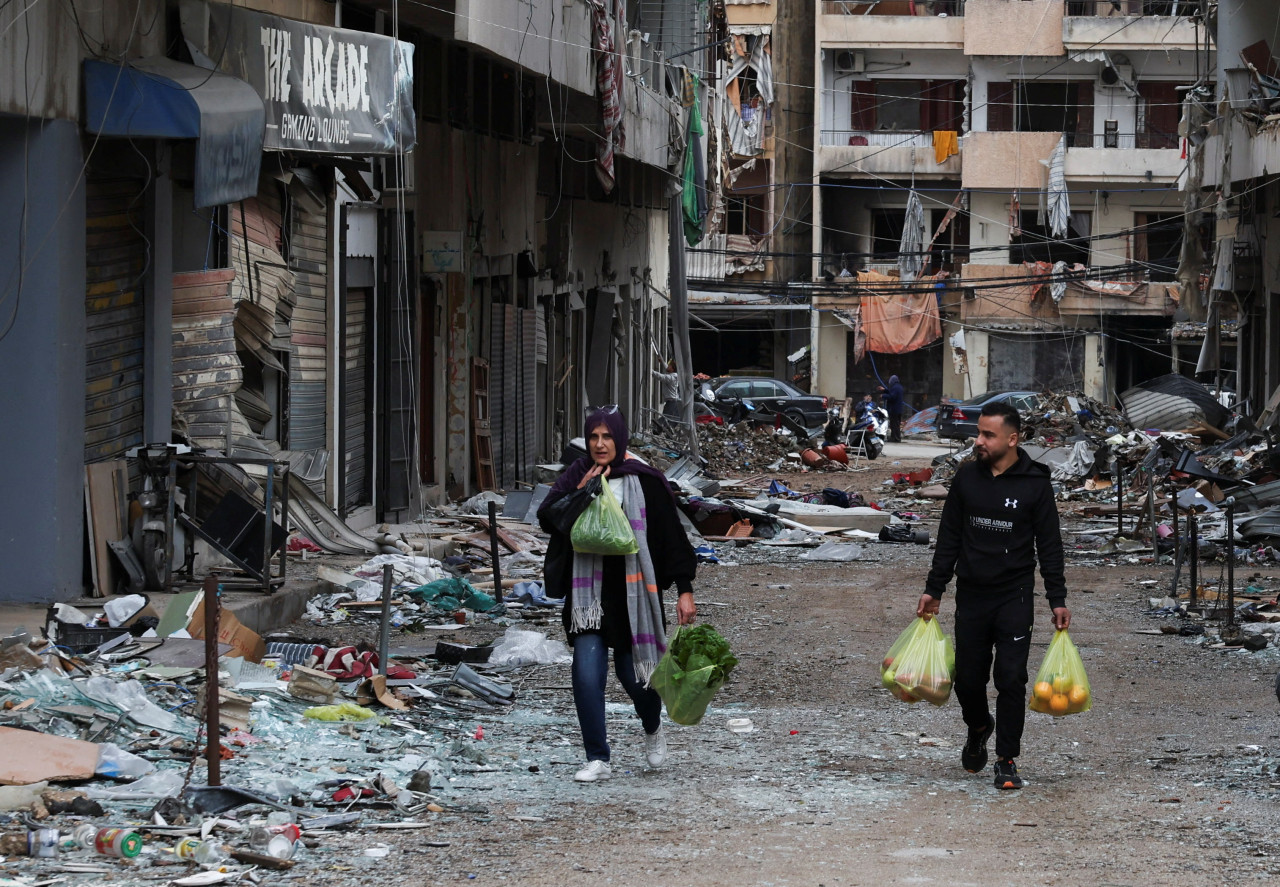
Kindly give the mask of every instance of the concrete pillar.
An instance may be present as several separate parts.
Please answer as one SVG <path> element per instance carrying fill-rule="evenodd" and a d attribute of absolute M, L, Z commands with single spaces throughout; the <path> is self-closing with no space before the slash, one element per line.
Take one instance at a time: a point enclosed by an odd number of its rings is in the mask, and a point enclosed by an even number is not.
<path fill-rule="evenodd" d="M 988 391 L 990 335 L 986 332 L 978 330 L 966 330 L 966 343 L 968 347 L 968 353 L 970 396 L 974 396 Z"/>
<path fill-rule="evenodd" d="M 812 319 L 811 333 L 813 344 L 811 358 L 812 375 L 811 394 L 824 395 L 837 400 L 842 400 L 847 396 L 847 356 L 849 329 L 829 312 L 814 311 L 811 315 Z"/>
<path fill-rule="evenodd" d="M 153 174 L 152 185 L 146 197 L 146 234 L 150 247 L 150 262 L 143 282 L 145 310 L 144 375 L 143 388 L 144 442 L 167 442 L 171 439 L 173 391 L 172 354 L 173 322 L 172 279 L 173 271 L 173 198 L 170 174 L 170 149 L 167 142 L 157 140 L 153 154 Z"/>
<path fill-rule="evenodd" d="M 1083 391 L 1086 396 L 1105 402 L 1113 402 L 1107 389 L 1107 378 L 1103 337 L 1098 333 L 1085 334 L 1085 345 L 1083 375 Z"/>
<path fill-rule="evenodd" d="M 75 122 L 0 117 L 0 298 L 0 408 L 7 434 L 0 435 L 0 489 L 4 490 L 5 507 L 0 510 L 0 560 L 10 581 L 0 583 L 0 602 L 49 602 L 72 599 L 82 593 L 84 521 L 85 306 L 85 197 L 81 170 L 83 162 L 79 131 Z"/>

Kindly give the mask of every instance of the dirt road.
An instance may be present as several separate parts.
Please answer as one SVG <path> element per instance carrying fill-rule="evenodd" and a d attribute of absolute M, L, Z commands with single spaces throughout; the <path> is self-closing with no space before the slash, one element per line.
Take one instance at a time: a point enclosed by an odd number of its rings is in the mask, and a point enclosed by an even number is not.
<path fill-rule="evenodd" d="M 928 548 L 872 545 L 857 564 L 751 563 L 750 549 L 738 550 L 738 564 L 703 568 L 698 582 L 701 611 L 731 642 L 743 662 L 701 726 L 669 728 L 672 760 L 660 772 L 642 770 L 639 724 L 611 682 L 614 779 L 589 786 L 571 781 L 582 759 L 564 666 L 527 673 L 519 703 L 509 716 L 485 722 L 486 740 L 470 741 L 471 722 L 452 723 L 461 760 L 442 792 L 446 809 L 428 832 L 391 833 L 392 858 L 375 862 L 365 874 L 394 872 L 405 883 L 733 885 L 1026 884 L 1233 884 L 1280 875 L 1272 838 L 1280 824 L 1277 703 L 1273 690 L 1274 655 L 1209 651 L 1184 638 L 1136 634 L 1160 625 L 1144 612 L 1149 592 L 1136 583 L 1169 570 L 1069 562 L 1073 632 L 1090 673 L 1096 701 L 1091 713 L 1059 719 L 1029 713 L 1021 766 L 1029 784 L 1021 793 L 997 792 L 989 774 L 969 775 L 958 764 L 963 729 L 957 704 L 905 706 L 878 687 L 877 663 L 911 615 L 928 566 Z M 1051 635 L 1047 605 L 1031 656 L 1034 669 Z M 755 732 L 737 736 L 724 727 L 729 717 L 750 717 Z M 950 626 L 950 602 L 943 605 L 943 626 Z"/>

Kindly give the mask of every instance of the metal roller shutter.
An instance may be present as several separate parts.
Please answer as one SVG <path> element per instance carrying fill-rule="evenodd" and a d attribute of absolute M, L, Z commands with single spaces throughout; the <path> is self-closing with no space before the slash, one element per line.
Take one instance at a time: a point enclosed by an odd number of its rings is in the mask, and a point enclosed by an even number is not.
<path fill-rule="evenodd" d="M 127 448 L 143 443 L 143 363 L 145 310 L 141 279 L 147 255 L 139 181 L 104 171 L 105 164 L 90 169 L 87 180 L 86 259 L 86 410 L 84 456 L 86 463 L 120 457 Z"/>
<path fill-rule="evenodd" d="M 291 326 L 292 355 L 290 381 L 290 406 L 288 448 L 294 450 L 324 449 L 325 445 L 326 411 L 327 281 L 328 268 L 327 245 L 327 217 L 325 212 L 308 212 L 295 203 L 288 263 L 294 274 L 294 292 L 296 299 Z M 322 482 L 312 485 L 321 493 Z"/>
<path fill-rule="evenodd" d="M 370 489 L 368 471 L 368 439 L 371 429 L 369 419 L 368 386 L 369 352 L 367 315 L 371 293 L 368 289 L 349 288 L 346 293 L 342 347 L 344 351 L 344 384 L 341 406 L 343 412 L 344 462 L 343 511 L 347 511 L 370 502 Z"/>

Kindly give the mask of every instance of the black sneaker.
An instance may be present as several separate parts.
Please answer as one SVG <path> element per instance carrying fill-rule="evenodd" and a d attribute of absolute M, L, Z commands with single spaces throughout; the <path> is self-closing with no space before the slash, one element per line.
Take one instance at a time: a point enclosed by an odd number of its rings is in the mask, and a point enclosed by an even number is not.
<path fill-rule="evenodd" d="M 986 746 L 994 730 L 995 722 L 989 714 L 987 726 L 975 733 L 971 730 L 962 751 L 961 759 L 962 765 L 967 772 L 976 773 L 981 772 L 987 764 L 988 755 Z"/>
<path fill-rule="evenodd" d="M 1004 790 L 1015 790 L 1023 788 L 1024 783 L 1018 772 L 1016 764 L 1012 758 L 997 760 L 994 766 L 994 784 L 996 788 Z"/>

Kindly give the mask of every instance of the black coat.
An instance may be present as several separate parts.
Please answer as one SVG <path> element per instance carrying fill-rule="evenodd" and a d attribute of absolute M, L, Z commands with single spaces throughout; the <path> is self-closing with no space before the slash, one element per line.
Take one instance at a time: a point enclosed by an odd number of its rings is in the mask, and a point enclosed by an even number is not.
<path fill-rule="evenodd" d="M 691 592 L 696 570 L 696 556 L 680 522 L 673 497 L 658 478 L 640 473 L 639 478 L 645 499 L 648 544 L 660 596 L 674 584 L 679 593 Z M 563 597 L 565 601 L 562 618 L 567 636 L 571 644 L 575 633 L 571 629 L 573 551 L 569 536 L 573 523 L 590 501 L 588 490 L 572 492 L 562 499 L 546 501 L 538 512 L 539 524 L 550 536 L 544 567 L 544 586 L 547 597 Z M 630 648 L 630 622 L 626 607 L 625 560 L 624 556 L 605 556 L 603 560 L 602 602 L 604 609 L 601 631 L 610 647 Z"/>

